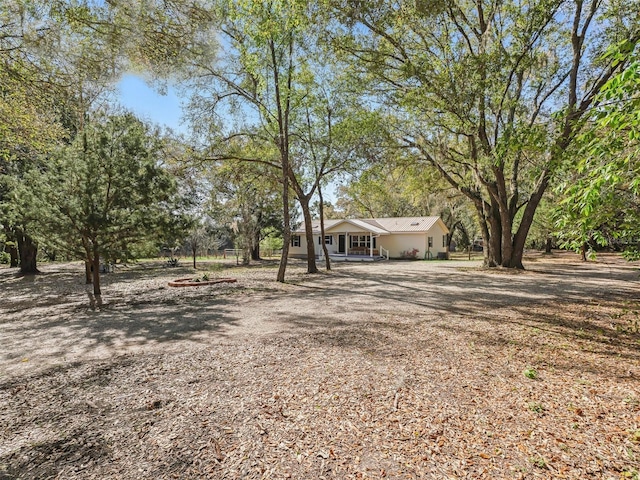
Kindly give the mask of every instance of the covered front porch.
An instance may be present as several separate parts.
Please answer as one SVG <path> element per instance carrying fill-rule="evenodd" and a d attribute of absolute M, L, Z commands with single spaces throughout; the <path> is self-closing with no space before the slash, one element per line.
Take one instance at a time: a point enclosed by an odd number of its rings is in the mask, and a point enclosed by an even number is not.
<path fill-rule="evenodd" d="M 389 258 L 389 251 L 379 244 L 379 240 L 380 236 L 389 234 L 381 229 L 362 221 L 356 220 L 347 220 L 326 231 L 324 240 L 331 259 L 337 261 L 345 260 L 350 261 L 370 261 L 376 259 Z M 322 248 L 318 248 L 318 256 L 323 259 L 324 253 Z"/>

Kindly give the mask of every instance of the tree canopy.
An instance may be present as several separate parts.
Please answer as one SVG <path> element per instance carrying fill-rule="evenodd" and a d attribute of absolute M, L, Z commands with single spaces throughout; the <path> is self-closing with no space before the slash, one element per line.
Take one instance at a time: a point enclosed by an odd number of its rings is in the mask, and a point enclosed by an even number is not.
<path fill-rule="evenodd" d="M 367 86 L 367 94 L 375 97 L 383 107 L 393 109 L 399 121 L 392 127 L 405 146 L 417 152 L 424 166 L 434 168 L 454 187 L 468 197 L 475 209 L 485 242 L 485 264 L 520 268 L 526 239 L 537 208 L 554 174 L 565 159 L 565 153 L 583 127 L 585 115 L 601 102 L 597 92 L 629 63 L 625 60 L 616 61 L 604 55 L 610 43 L 619 41 L 636 42 L 638 37 L 638 19 L 629 1 L 584 2 L 563 0 L 524 2 L 510 0 L 469 2 L 429 2 L 401 3 L 381 0 L 374 2 L 327 2 L 342 25 L 340 35 L 336 35 L 335 46 L 355 60 L 354 72 Z"/>

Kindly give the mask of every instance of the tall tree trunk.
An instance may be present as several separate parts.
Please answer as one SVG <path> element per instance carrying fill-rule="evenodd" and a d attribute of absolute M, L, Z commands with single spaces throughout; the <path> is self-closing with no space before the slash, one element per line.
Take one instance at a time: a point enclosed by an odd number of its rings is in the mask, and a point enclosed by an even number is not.
<path fill-rule="evenodd" d="M 196 269 L 197 269 L 196 263 L 197 247 L 193 247 L 192 249 L 193 263 L 193 268 Z"/>
<path fill-rule="evenodd" d="M 319 205 L 320 225 L 322 242 L 323 254 L 324 252 L 326 270 L 329 271 L 331 270 L 331 263 L 328 250 L 326 244 L 324 240 L 325 236 L 324 213 L 323 196 L 322 192 L 322 188 L 320 184 L 318 184 Z"/>
<path fill-rule="evenodd" d="M 20 260 L 20 274 L 35 274 L 40 273 L 37 267 L 36 258 L 37 260 L 37 245 L 30 236 L 21 231 L 17 231 L 16 234 L 18 248 Z"/>
<path fill-rule="evenodd" d="M 251 255 L 251 259 L 255 261 L 257 261 L 261 260 L 260 253 L 260 246 L 259 239 L 254 245 L 252 249 Z"/>
<path fill-rule="evenodd" d="M 551 254 L 552 252 L 552 239 L 549 235 L 546 240 L 545 251 L 546 254 Z"/>
<path fill-rule="evenodd" d="M 488 244 L 485 239 L 484 249 L 488 249 L 485 255 L 485 266 L 494 267 L 502 265 L 502 226 L 499 213 L 492 207 L 489 213 L 488 223 L 489 235 Z"/>
<path fill-rule="evenodd" d="M 101 295 L 100 280 L 100 256 L 96 241 L 94 242 L 92 264 L 93 270 L 92 275 L 93 273 L 93 291 L 94 295 Z"/>
<path fill-rule="evenodd" d="M 289 117 L 291 106 L 291 87 L 294 68 L 293 55 L 294 40 L 291 31 L 288 38 L 289 56 L 286 78 L 288 88 L 283 98 L 280 86 L 280 76 L 274 39 L 270 37 L 269 42 L 273 73 L 274 89 L 276 99 L 278 134 L 277 145 L 279 149 L 282 171 L 283 205 L 283 249 L 276 281 L 284 283 L 288 258 L 289 244 L 291 237 L 291 224 L 289 205 L 289 177 L 291 169 L 289 156 L 290 152 L 289 135 Z"/>
<path fill-rule="evenodd" d="M 300 204 L 302 211 L 305 224 L 305 235 L 307 243 L 307 273 L 312 274 L 318 272 L 315 255 L 315 248 L 313 234 L 312 220 L 309 206 L 310 196 L 298 195 Z"/>
<path fill-rule="evenodd" d="M 92 275 L 92 264 L 90 260 L 85 260 L 85 284 L 90 284 L 93 282 Z"/>
<path fill-rule="evenodd" d="M 288 259 L 288 254 L 291 238 L 291 234 L 289 200 L 289 185 L 287 169 L 288 171 L 288 159 L 283 159 L 283 224 L 283 245 L 281 258 L 277 275 L 277 281 L 283 283 L 285 280 L 285 275 Z"/>

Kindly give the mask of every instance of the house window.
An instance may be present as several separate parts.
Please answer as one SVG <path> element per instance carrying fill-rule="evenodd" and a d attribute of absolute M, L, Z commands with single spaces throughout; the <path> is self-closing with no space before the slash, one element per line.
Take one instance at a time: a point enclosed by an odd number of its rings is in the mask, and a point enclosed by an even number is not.
<path fill-rule="evenodd" d="M 433 247 L 433 237 L 428 237 L 428 246 L 429 248 Z"/>
<path fill-rule="evenodd" d="M 365 235 L 350 235 L 350 248 L 355 248 L 362 247 L 371 248 L 371 236 Z M 376 239 L 374 236 L 373 241 L 373 248 L 376 248 Z"/>
<path fill-rule="evenodd" d="M 300 235 L 293 235 L 291 239 L 291 246 L 296 247 L 300 247 L 300 243 L 301 239 Z"/>
<path fill-rule="evenodd" d="M 333 237 L 332 235 L 329 235 L 325 236 L 325 244 L 328 245 L 332 245 L 333 243 Z"/>
<path fill-rule="evenodd" d="M 445 233 L 442 237 L 442 246 L 445 247 L 447 246 L 447 236 Z"/>

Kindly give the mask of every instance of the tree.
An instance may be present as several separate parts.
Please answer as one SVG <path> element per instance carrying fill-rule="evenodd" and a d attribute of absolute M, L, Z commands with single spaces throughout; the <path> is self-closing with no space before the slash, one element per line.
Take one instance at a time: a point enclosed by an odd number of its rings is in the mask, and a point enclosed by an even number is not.
<path fill-rule="evenodd" d="M 628 65 L 624 70 L 606 83 L 599 94 L 600 107 L 592 112 L 588 120 L 588 127 L 577 140 L 575 161 L 569 164 L 557 189 L 564 198 L 557 209 L 557 228 L 565 246 L 581 252 L 584 259 L 587 250 L 595 246 L 612 246 L 621 245 L 630 247 L 627 253 L 628 258 L 638 258 L 637 240 L 640 236 L 640 132 L 639 109 L 640 61 L 637 44 L 624 42 L 613 47 L 608 54 L 611 59 Z"/>
<path fill-rule="evenodd" d="M 474 206 L 484 240 L 486 265 L 521 268 L 525 243 L 537 208 L 568 150 L 583 127 L 585 115 L 602 102 L 597 95 L 601 87 L 628 65 L 628 60 L 615 61 L 602 55 L 609 43 L 623 39 L 636 40 L 639 32 L 632 1 L 540 0 L 522 3 L 513 0 L 444 2 L 354 2 L 328 0 L 333 12 L 342 22 L 342 35 L 336 39 L 336 46 L 357 62 L 355 70 L 361 80 L 368 82 L 368 94 L 398 115 L 398 123 L 390 126 L 408 149 L 416 151 L 422 165 L 436 169 L 444 179 L 468 198 Z"/>
<path fill-rule="evenodd" d="M 260 242 L 268 235 L 282 230 L 281 203 L 278 188 L 279 180 L 274 170 L 256 163 L 247 164 L 241 161 L 226 160 L 215 167 L 209 172 L 211 190 L 208 205 L 209 214 L 217 224 L 227 226 L 234 232 L 236 243 L 242 251 L 243 264 L 249 264 L 251 260 L 260 260 Z"/>
<path fill-rule="evenodd" d="M 284 245 L 277 280 L 284 283 L 290 236 L 290 214 L 289 207 L 291 139 L 291 113 L 300 97 L 294 86 L 303 61 L 299 47 L 305 25 L 303 12 L 308 4 L 302 1 L 217 0 L 204 5 L 178 2 L 139 2 L 132 5 L 127 2 L 112 2 L 111 7 L 122 12 L 116 15 L 128 19 L 129 24 L 141 25 L 143 34 L 133 40 L 142 40 L 138 45 L 138 61 L 163 76 L 170 68 L 173 78 L 180 77 L 196 92 L 192 102 L 192 114 L 204 129 L 211 144 L 210 157 L 215 160 L 234 159 L 270 165 L 280 171 L 282 199 Z M 235 144 L 245 154 L 249 144 L 256 145 L 261 155 L 265 153 L 264 145 L 270 145 L 271 151 L 267 157 L 241 157 L 233 148 Z M 210 112 L 224 115 L 235 112 L 237 121 L 233 126 L 219 129 Z M 218 38 L 222 38 L 223 54 L 217 55 Z M 213 129 L 221 133 L 212 139 L 208 135 Z M 212 121 L 202 122 L 203 118 Z"/>
<path fill-rule="evenodd" d="M 320 51 L 314 22 L 318 19 L 316 4 L 300 1 L 219 0 L 205 4 L 182 6 L 173 2 L 147 3 L 133 7 L 113 1 L 124 12 L 155 33 L 153 45 L 148 42 L 146 33 L 141 36 L 138 58 L 148 61 L 147 66 L 162 76 L 173 66 L 172 78 L 180 77 L 194 93 L 189 110 L 197 130 L 209 145 L 210 161 L 235 160 L 265 165 L 280 171 L 284 225 L 284 249 L 278 276 L 278 281 L 284 281 L 290 234 L 289 194 L 292 190 L 299 202 L 307 230 L 307 271 L 314 274 L 317 270 L 312 239 L 310 204 L 319 187 L 344 159 L 320 150 L 332 118 L 338 118 L 334 96 L 324 81 L 328 67 L 334 56 Z M 346 106 L 350 103 L 343 98 L 338 99 Z"/>
<path fill-rule="evenodd" d="M 157 135 L 131 114 L 108 115 L 96 114 L 70 145 L 62 150 L 56 159 L 55 166 L 48 171 L 39 184 L 51 208 L 48 224 L 50 237 L 55 238 L 61 246 L 81 253 L 92 273 L 93 292 L 100 296 L 100 260 L 107 262 L 130 257 L 134 246 L 152 236 L 171 222 L 172 202 L 176 188 L 174 179 L 161 165 L 162 145 Z"/>
<path fill-rule="evenodd" d="M 36 273 L 39 227 L 33 220 L 39 216 L 40 203 L 37 195 L 31 195 L 23 184 L 32 170 L 41 171 L 46 170 L 50 152 L 61 143 L 69 141 L 82 125 L 86 113 L 95 99 L 103 96 L 105 86 L 116 67 L 117 54 L 109 43 L 96 37 L 96 23 L 87 27 L 93 16 L 87 2 L 9 0 L 0 4 L 0 203 L 2 207 L 0 222 L 5 233 L 18 248 L 11 253 L 16 259 L 19 255 L 21 273 Z"/>

